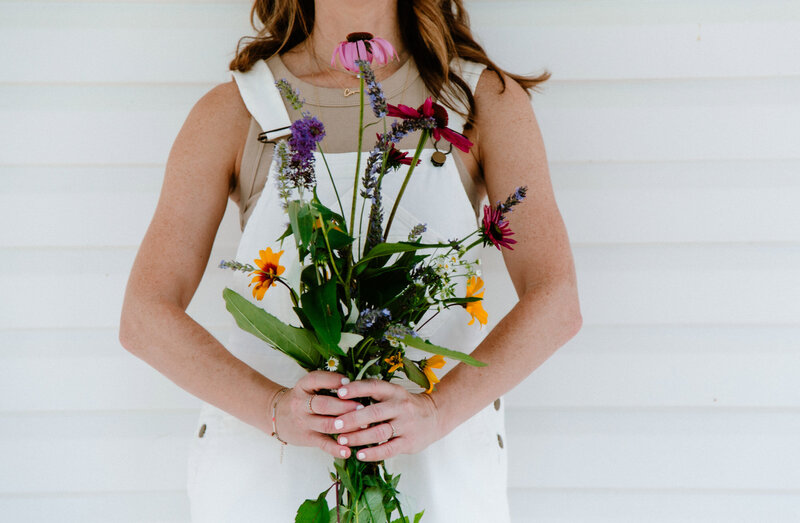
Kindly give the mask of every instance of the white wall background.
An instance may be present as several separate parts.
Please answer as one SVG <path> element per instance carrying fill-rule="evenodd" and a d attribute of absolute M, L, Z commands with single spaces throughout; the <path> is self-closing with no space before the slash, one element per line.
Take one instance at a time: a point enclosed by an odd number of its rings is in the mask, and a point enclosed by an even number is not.
<path fill-rule="evenodd" d="M 800 3 L 786 0 L 546 0 L 505 2 L 472 0 L 470 6 L 476 32 L 499 63 L 518 72 L 554 72 L 533 104 L 544 135 L 554 185 L 576 257 L 584 319 L 583 330 L 507 398 L 514 522 L 675 521 L 800 521 L 800 59 Z M 228 80 L 226 66 L 239 36 L 249 33 L 247 1 L 0 1 L 0 425 L 0 520 L 27 522 L 188 521 L 184 464 L 199 402 L 119 346 L 116 330 L 124 286 L 135 252 L 154 209 L 169 147 L 193 103 L 214 84 Z M 231 253 L 238 234 L 235 206 L 230 205 L 203 284 L 190 307 L 191 315 L 222 337 L 228 320 L 221 298 L 217 260 Z M 488 288 L 496 312 L 506 306 L 497 286 Z"/>

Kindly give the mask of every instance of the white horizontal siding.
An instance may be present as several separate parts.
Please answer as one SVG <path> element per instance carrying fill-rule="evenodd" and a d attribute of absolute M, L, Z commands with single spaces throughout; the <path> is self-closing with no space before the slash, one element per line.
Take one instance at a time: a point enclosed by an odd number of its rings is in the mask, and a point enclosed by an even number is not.
<path fill-rule="evenodd" d="M 516 522 L 669 521 L 797 521 L 800 517 L 800 459 L 795 442 L 800 426 L 797 346 L 800 339 L 800 146 L 800 63 L 791 55 L 800 45 L 800 5 L 787 0 L 571 1 L 473 1 L 468 3 L 475 30 L 497 62 L 515 72 L 554 73 L 532 100 L 544 137 L 556 196 L 573 244 L 585 325 L 582 331 L 507 397 L 512 509 Z M 156 203 L 167 152 L 190 108 L 214 84 L 228 80 L 227 66 L 239 36 L 249 34 L 247 1 L 8 1 L 0 2 L 0 96 L 0 224 L 0 390 L 0 513 L 6 521 L 189 521 L 184 488 L 186 444 L 193 435 L 198 400 L 119 347 L 116 332 L 125 280 Z M 238 210 L 230 204 L 205 276 L 188 311 L 222 341 L 230 328 L 220 295 L 224 275 L 215 265 L 233 252 L 238 236 Z M 487 308 L 494 323 L 511 305 L 513 293 L 496 252 L 487 252 Z"/>

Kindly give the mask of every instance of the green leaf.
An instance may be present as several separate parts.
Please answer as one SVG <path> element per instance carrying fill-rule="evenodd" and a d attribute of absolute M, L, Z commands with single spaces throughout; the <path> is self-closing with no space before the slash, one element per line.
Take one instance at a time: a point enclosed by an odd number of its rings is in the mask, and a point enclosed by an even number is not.
<path fill-rule="evenodd" d="M 359 381 L 370 367 L 376 363 L 381 359 L 380 356 L 370 360 L 365 364 L 364 365 L 356 376 L 354 381 Z"/>
<path fill-rule="evenodd" d="M 398 242 L 396 243 L 381 243 L 372 248 L 359 262 L 359 264 L 373 258 L 390 255 L 396 253 L 414 251 L 425 248 L 434 248 L 449 247 L 449 244 L 425 244 L 413 242 Z"/>
<path fill-rule="evenodd" d="M 329 280 L 322 285 L 309 288 L 307 292 L 301 294 L 301 305 L 308 319 L 313 326 L 318 338 L 331 352 L 326 357 L 332 354 L 344 356 L 344 352 L 338 345 L 341 338 L 341 318 L 337 304 L 337 292 L 335 280 Z"/>
<path fill-rule="evenodd" d="M 393 521 L 390 523 L 409 523 L 409 518 L 408 516 L 404 516 Z M 413 523 L 419 523 L 424 513 L 424 510 L 415 515 L 414 518 Z"/>
<path fill-rule="evenodd" d="M 306 203 L 298 200 L 294 200 L 289 203 L 287 211 L 290 219 L 290 224 L 298 247 L 302 246 L 307 247 L 310 242 L 313 230 L 314 218 L 312 211 Z"/>
<path fill-rule="evenodd" d="M 285 324 L 231 289 L 226 287 L 223 292 L 227 309 L 233 316 L 240 328 L 256 336 L 275 348 L 291 357 L 307 370 L 313 370 L 319 367 L 327 350 L 320 345 L 312 332 Z"/>
<path fill-rule="evenodd" d="M 348 470 L 343 459 L 336 458 L 334 462 L 334 466 L 342 483 L 347 490 L 351 494 L 353 498 L 357 499 L 361 493 L 353 483 Z"/>
<path fill-rule="evenodd" d="M 354 238 L 347 234 L 335 229 L 330 229 L 327 233 L 328 239 L 331 249 L 335 250 L 338 249 L 342 249 L 351 244 L 354 240 Z"/>
<path fill-rule="evenodd" d="M 291 224 L 289 224 L 283 234 L 279 237 L 278 237 L 276 241 L 281 241 L 288 237 L 292 235 L 292 229 Z"/>
<path fill-rule="evenodd" d="M 434 354 L 438 354 L 453 359 L 478 367 L 485 367 L 487 364 L 471 357 L 470 355 L 435 345 L 421 338 L 408 335 L 401 341 L 406 345 Z"/>
<path fill-rule="evenodd" d="M 478 301 L 482 301 L 484 299 L 480 297 L 466 297 L 462 298 L 448 298 L 440 301 L 441 303 L 448 304 L 460 304 Z"/>
<path fill-rule="evenodd" d="M 328 491 L 326 490 L 315 500 L 306 499 L 299 508 L 296 515 L 295 523 L 329 523 L 330 517 L 328 506 L 325 497 Z"/>
<path fill-rule="evenodd" d="M 348 521 L 349 513 L 349 509 L 343 505 L 339 505 L 339 513 L 337 516 L 336 506 L 330 510 L 330 516 L 329 523 L 339 523 L 343 522 Z"/>
<path fill-rule="evenodd" d="M 383 503 L 383 494 L 380 488 L 376 487 L 369 487 L 364 494 L 364 500 L 369 512 L 372 523 L 388 523 Z"/>
<path fill-rule="evenodd" d="M 430 385 L 429 381 L 425 375 L 414 362 L 403 356 L 403 365 L 402 370 L 411 381 L 420 386 L 426 389 L 428 389 Z"/>

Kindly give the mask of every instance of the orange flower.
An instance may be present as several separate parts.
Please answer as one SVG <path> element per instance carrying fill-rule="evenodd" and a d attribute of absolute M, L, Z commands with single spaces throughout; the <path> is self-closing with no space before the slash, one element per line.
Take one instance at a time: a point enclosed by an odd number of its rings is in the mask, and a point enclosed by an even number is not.
<path fill-rule="evenodd" d="M 285 267 L 279 265 L 279 260 L 284 251 L 282 250 L 275 254 L 268 246 L 267 249 L 259 251 L 260 259 L 253 260 L 260 269 L 252 272 L 253 278 L 249 286 L 256 282 L 256 286 L 253 289 L 253 296 L 258 300 L 262 300 L 267 289 L 275 284 L 276 277 L 284 272 Z"/>
<path fill-rule="evenodd" d="M 437 354 L 420 362 L 420 367 L 427 378 L 429 382 L 429 389 L 424 392 L 429 394 L 433 391 L 434 385 L 440 381 L 433 372 L 432 368 L 442 368 L 445 364 L 445 360 L 442 356 Z"/>
<path fill-rule="evenodd" d="M 390 373 L 395 371 L 399 368 L 403 366 L 403 362 L 401 353 L 399 352 L 389 357 L 384 359 L 385 362 L 391 365 L 388 371 Z"/>
<path fill-rule="evenodd" d="M 467 325 L 472 325 L 477 318 L 481 325 L 487 324 L 488 318 L 488 314 L 483 308 L 482 301 L 475 301 L 464 304 L 465 309 L 472 317 L 472 318 Z M 468 280 L 467 287 L 466 297 L 472 297 L 483 298 L 484 290 L 479 293 L 476 292 L 482 288 L 485 282 L 479 277 L 473 277 Z"/>

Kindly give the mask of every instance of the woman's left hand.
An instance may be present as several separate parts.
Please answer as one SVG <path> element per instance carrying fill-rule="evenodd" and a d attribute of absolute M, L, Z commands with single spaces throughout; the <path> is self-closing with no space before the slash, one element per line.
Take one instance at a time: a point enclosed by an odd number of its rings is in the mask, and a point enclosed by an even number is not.
<path fill-rule="evenodd" d="M 380 443 L 380 445 L 358 450 L 356 457 L 361 461 L 380 461 L 401 454 L 411 454 L 419 452 L 440 438 L 439 414 L 435 403 L 429 394 L 419 394 L 411 393 L 401 386 L 377 379 L 366 379 L 352 382 L 338 389 L 339 398 L 351 400 L 357 398 L 370 397 L 378 402 L 363 408 L 338 416 L 334 422 L 334 426 L 341 431 L 338 440 L 339 444 L 351 447 Z"/>

